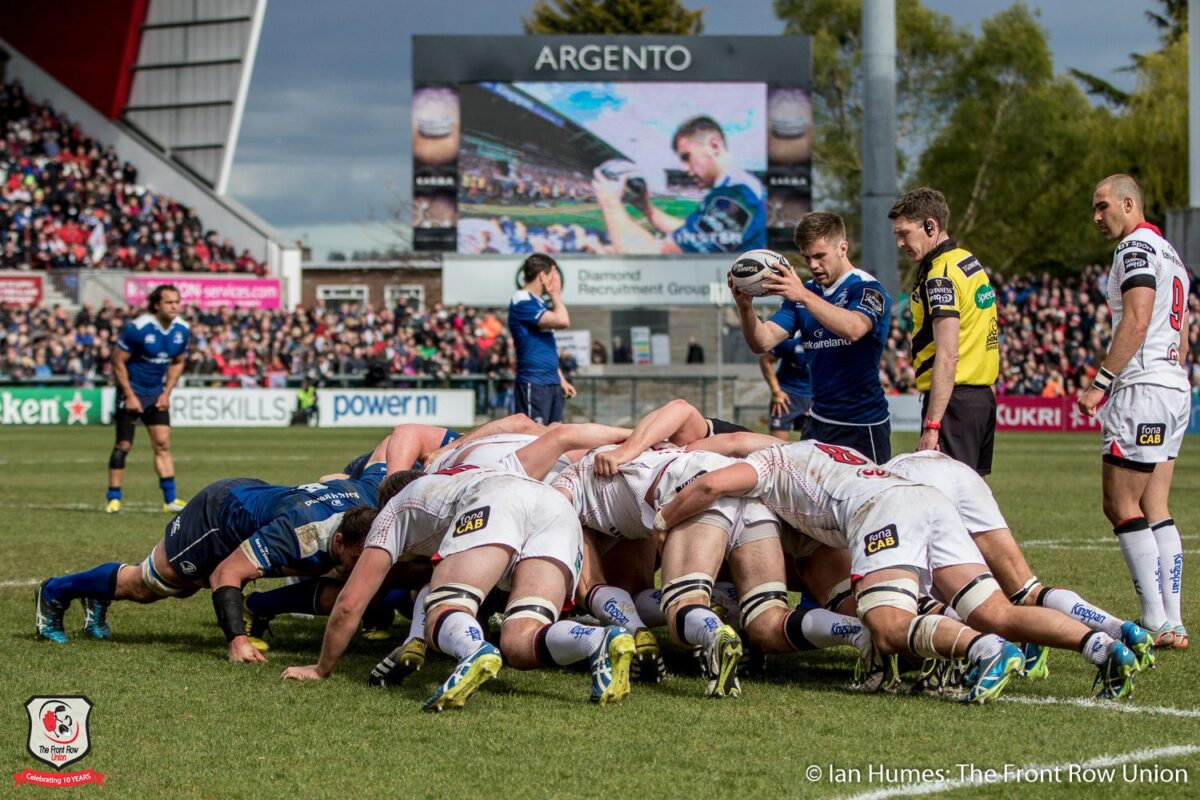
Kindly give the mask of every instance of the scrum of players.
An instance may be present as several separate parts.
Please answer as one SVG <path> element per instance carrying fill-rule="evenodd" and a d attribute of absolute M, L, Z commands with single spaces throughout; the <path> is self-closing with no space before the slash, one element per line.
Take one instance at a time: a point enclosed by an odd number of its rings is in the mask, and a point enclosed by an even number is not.
<path fill-rule="evenodd" d="M 785 443 L 703 415 L 678 399 L 646 415 L 632 430 L 595 424 L 538 425 L 521 414 L 495 421 L 464 435 L 425 425 L 400 425 L 371 452 L 305 486 L 278 486 L 245 477 L 218 481 L 200 492 L 167 524 L 164 536 L 139 564 L 110 563 L 43 582 L 37 589 L 36 625 L 39 638 L 66 643 L 65 615 L 74 599 L 84 608 L 83 635 L 109 640 L 108 610 L 115 599 L 146 603 L 208 589 L 231 662 L 265 661 L 273 618 L 286 613 L 328 615 L 318 661 L 284 670 L 285 679 L 314 680 L 328 678 L 356 634 L 370 641 L 386 639 L 396 610 L 411 620 L 406 638 L 379 661 L 366 681 L 372 686 L 394 687 L 423 667 L 432 650 L 456 663 L 422 708 L 430 712 L 457 708 L 503 668 L 528 669 L 586 665 L 591 703 L 623 701 L 634 682 L 654 684 L 667 679 L 664 646 L 691 652 L 711 698 L 738 697 L 742 678 L 766 668 L 764 656 L 840 646 L 858 653 L 853 688 L 869 692 L 911 691 L 981 704 L 997 699 L 1012 679 L 1046 677 L 1048 648 L 1074 650 L 1096 667 L 1095 694 L 1104 699 L 1124 698 L 1155 659 L 1152 639 L 1141 627 L 1096 607 L 1069 589 L 1043 585 L 1030 569 L 987 484 L 969 468 L 935 451 L 908 453 L 877 465 L 856 450 L 809 441 Z M 280 587 L 244 595 L 246 583 L 279 575 L 300 577 Z"/>

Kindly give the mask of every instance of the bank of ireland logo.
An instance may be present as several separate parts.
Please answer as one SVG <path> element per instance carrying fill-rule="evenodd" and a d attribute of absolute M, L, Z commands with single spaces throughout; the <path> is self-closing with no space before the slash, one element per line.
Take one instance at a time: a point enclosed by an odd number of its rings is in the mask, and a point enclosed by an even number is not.
<path fill-rule="evenodd" d="M 29 717 L 29 733 L 27 745 L 30 755 L 58 771 L 87 755 L 90 749 L 88 724 L 92 703 L 84 696 L 62 696 L 46 697 L 31 697 L 26 704 Z"/>

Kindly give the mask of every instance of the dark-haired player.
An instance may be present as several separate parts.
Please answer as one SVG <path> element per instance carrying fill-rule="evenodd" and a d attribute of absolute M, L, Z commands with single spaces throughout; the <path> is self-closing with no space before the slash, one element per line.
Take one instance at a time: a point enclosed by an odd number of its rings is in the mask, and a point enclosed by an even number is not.
<path fill-rule="evenodd" d="M 563 420 L 564 400 L 575 396 L 576 391 L 559 369 L 558 349 L 552 330 L 569 328 L 570 316 L 562 298 L 562 282 L 558 267 L 553 258 L 542 254 L 528 256 L 522 267 L 523 286 L 511 298 L 508 314 L 508 323 L 516 352 L 517 374 L 514 387 L 516 412 L 525 414 L 539 424 L 549 424 Z M 541 299 L 543 294 L 548 295 L 553 305 L 550 309 Z"/>
<path fill-rule="evenodd" d="M 264 661 L 247 637 L 243 617 L 242 584 L 257 577 L 296 574 L 321 575 L 337 568 L 349 570 L 361 553 L 364 539 L 374 518 L 378 487 L 384 478 L 385 466 L 381 461 L 366 470 L 361 480 L 337 480 L 292 486 L 272 485 L 250 477 L 220 480 L 204 488 L 168 523 L 164 536 L 139 565 L 109 562 L 83 572 L 47 579 L 37 589 L 36 624 L 38 637 L 65 644 L 64 614 L 72 600 L 81 599 L 85 610 L 84 633 L 96 639 L 111 639 L 106 610 L 115 599 L 149 604 L 166 597 L 186 597 L 205 587 L 211 588 L 217 619 L 228 641 L 230 661 Z"/>
<path fill-rule="evenodd" d="M 190 335 L 189 325 L 178 317 L 180 306 L 180 292 L 173 285 L 160 285 L 148 294 L 148 311 L 127 324 L 117 342 L 112 357 L 112 371 L 117 386 L 115 415 L 116 442 L 109 459 L 109 478 L 105 509 L 108 514 L 121 511 L 121 488 L 127 455 L 132 447 L 136 423 L 140 419 L 145 425 L 154 450 L 155 466 L 163 496 L 163 511 L 179 512 L 186 502 L 177 498 L 172 455 L 170 451 L 170 395 L 184 368 Z"/>

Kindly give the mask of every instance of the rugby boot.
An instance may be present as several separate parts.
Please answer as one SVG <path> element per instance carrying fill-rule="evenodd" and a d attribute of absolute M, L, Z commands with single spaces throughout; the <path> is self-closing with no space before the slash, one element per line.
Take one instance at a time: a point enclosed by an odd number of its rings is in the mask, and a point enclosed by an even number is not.
<path fill-rule="evenodd" d="M 1132 621 L 1122 622 L 1120 633 L 1120 642 L 1132 651 L 1138 661 L 1138 671 L 1143 671 L 1153 666 L 1156 659 L 1153 650 L 1153 640 L 1147 631 Z"/>
<path fill-rule="evenodd" d="M 1097 676 L 1093 684 L 1093 690 L 1099 684 L 1101 689 L 1095 694 L 1098 699 L 1117 699 L 1128 696 L 1133 692 L 1134 676 L 1138 669 L 1138 660 L 1132 651 L 1122 643 L 1114 641 L 1110 644 L 1108 656 L 1103 664 L 1099 667 Z"/>
<path fill-rule="evenodd" d="M 1173 626 L 1173 636 L 1171 646 L 1176 649 L 1187 649 L 1189 644 L 1189 637 L 1185 625 L 1181 624 Z"/>
<path fill-rule="evenodd" d="M 738 666 L 743 650 L 740 638 L 730 625 L 722 625 L 706 637 L 702 652 L 704 673 L 708 680 L 705 696 L 719 698 L 740 696 L 740 684 L 738 680 Z"/>
<path fill-rule="evenodd" d="M 918 678 L 912 688 L 912 693 L 961 699 L 965 690 L 964 684 L 969 665 L 964 659 L 951 659 L 931 658 L 924 661 Z"/>
<path fill-rule="evenodd" d="M 84 615 L 83 630 L 85 634 L 96 640 L 108 640 L 112 639 L 112 633 L 107 621 L 107 611 L 111 603 L 92 598 L 87 598 L 82 600 Z"/>
<path fill-rule="evenodd" d="M 187 502 L 186 499 L 178 498 L 169 503 L 164 503 L 162 506 L 162 512 L 171 513 L 177 513 L 183 510 Z"/>
<path fill-rule="evenodd" d="M 394 611 L 390 607 L 368 611 L 363 617 L 361 635 L 364 640 L 371 642 L 387 641 L 393 638 L 391 627 L 394 617 Z"/>
<path fill-rule="evenodd" d="M 604 634 L 599 647 L 589 657 L 589 668 L 591 675 L 591 685 L 590 702 L 602 705 L 619 702 L 630 693 L 630 666 L 637 648 L 634 637 L 624 627 L 614 625 L 604 627 Z"/>
<path fill-rule="evenodd" d="M 368 685 L 374 687 L 395 687 L 400 685 L 404 679 L 421 670 L 425 661 L 427 648 L 424 640 L 420 638 L 413 638 L 394 649 L 374 667 L 368 680 Z"/>
<path fill-rule="evenodd" d="M 878 652 L 869 636 L 863 639 L 860 649 L 860 658 L 855 666 L 853 681 L 854 688 L 864 693 L 893 692 L 901 686 L 901 678 L 898 657 L 894 655 L 884 655 Z"/>
<path fill-rule="evenodd" d="M 64 625 L 64 615 L 69 603 L 64 603 L 46 596 L 45 590 L 49 579 L 44 581 L 37 587 L 35 599 L 35 621 L 38 637 L 46 639 L 57 644 L 67 643 L 69 639 L 65 632 Z"/>
<path fill-rule="evenodd" d="M 273 635 L 270 625 L 272 618 L 264 616 L 255 616 L 249 609 L 248 598 L 257 593 L 251 593 L 243 603 L 243 619 L 246 627 L 248 641 L 257 650 L 264 653 L 269 651 Z"/>
<path fill-rule="evenodd" d="M 1150 637 L 1155 648 L 1168 648 L 1173 646 L 1175 637 L 1175 628 L 1167 622 L 1163 622 L 1158 628 L 1151 629 L 1144 624 L 1140 619 L 1135 622 L 1146 631 Z"/>
<path fill-rule="evenodd" d="M 1021 673 L 1025 663 L 1025 657 L 1021 650 L 1011 643 L 1005 642 L 1000 652 L 976 665 L 966 676 L 969 687 L 960 702 L 970 704 L 984 704 L 997 699 L 1012 677 Z"/>
<path fill-rule="evenodd" d="M 1022 677 L 1029 679 L 1043 680 L 1049 677 L 1048 660 L 1049 648 L 1033 643 L 1024 643 L 1019 646 L 1024 656 L 1024 664 Z"/>
<path fill-rule="evenodd" d="M 632 679 L 644 683 L 660 683 L 666 676 L 666 667 L 658 640 L 650 630 L 642 628 L 634 632 L 635 656 L 631 664 L 630 673 Z"/>
<path fill-rule="evenodd" d="M 116 498 L 112 498 L 107 501 L 104 509 L 107 514 L 114 514 L 121 513 L 122 504 L 120 499 Z"/>
<path fill-rule="evenodd" d="M 470 695 L 484 683 L 494 677 L 502 667 L 503 662 L 500 650 L 485 641 L 474 651 L 459 662 L 452 673 L 422 705 L 422 711 L 437 713 L 449 709 L 461 709 Z"/>

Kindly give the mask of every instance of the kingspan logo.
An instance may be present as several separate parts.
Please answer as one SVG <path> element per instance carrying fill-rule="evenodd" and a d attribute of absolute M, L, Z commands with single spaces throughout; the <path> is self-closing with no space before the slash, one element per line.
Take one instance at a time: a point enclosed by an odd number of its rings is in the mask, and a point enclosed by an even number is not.
<path fill-rule="evenodd" d="M 1090 623 L 1101 624 L 1106 620 L 1106 616 L 1083 604 L 1077 603 L 1071 608 L 1071 616 L 1073 616 L 1085 624 Z"/>

